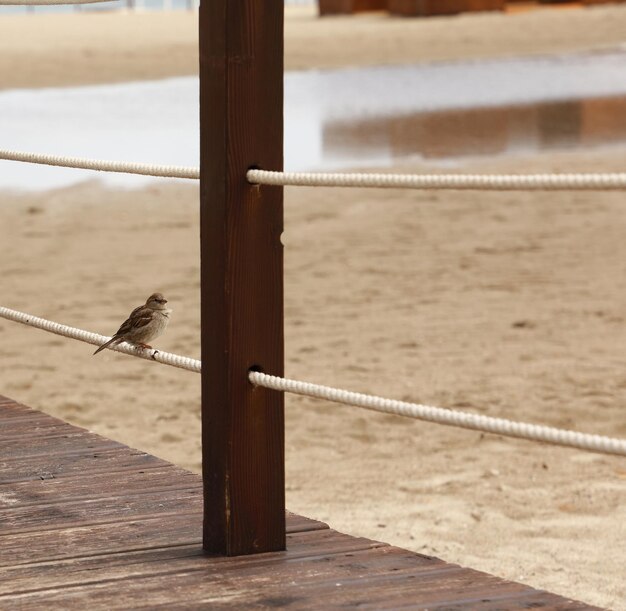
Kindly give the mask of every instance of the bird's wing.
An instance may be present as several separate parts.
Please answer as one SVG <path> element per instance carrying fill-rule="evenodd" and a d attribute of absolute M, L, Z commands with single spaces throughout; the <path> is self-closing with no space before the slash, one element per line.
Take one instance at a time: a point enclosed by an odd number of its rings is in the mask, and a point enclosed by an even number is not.
<path fill-rule="evenodd" d="M 144 306 L 139 306 L 133 310 L 129 317 L 120 327 L 114 336 L 120 336 L 125 335 L 132 331 L 145 326 L 153 320 L 153 311 Z"/>

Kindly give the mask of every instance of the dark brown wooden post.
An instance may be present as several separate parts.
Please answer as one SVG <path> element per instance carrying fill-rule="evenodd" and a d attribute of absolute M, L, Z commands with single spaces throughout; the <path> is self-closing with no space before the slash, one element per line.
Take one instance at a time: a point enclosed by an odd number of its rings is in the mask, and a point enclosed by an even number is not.
<path fill-rule="evenodd" d="M 201 204 L 202 424 L 204 496 L 204 549 L 211 553 L 237 555 L 285 549 L 284 454 L 284 404 L 282 394 L 255 387 L 247 380 L 248 369 L 255 367 L 270 374 L 283 375 L 283 265 L 281 235 L 283 228 L 282 187 L 251 186 L 245 176 L 249 167 L 282 170 L 283 112 L 283 0 L 202 0 L 199 17 L 200 36 Z"/>

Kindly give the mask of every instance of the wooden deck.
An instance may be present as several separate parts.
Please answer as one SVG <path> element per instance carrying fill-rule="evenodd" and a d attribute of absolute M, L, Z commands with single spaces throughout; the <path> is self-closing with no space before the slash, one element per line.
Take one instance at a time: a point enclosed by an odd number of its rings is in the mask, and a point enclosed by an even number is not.
<path fill-rule="evenodd" d="M 347 608 L 484 609 L 590 609 L 594 607 L 375 541 L 340 534 L 322 523 L 292 514 L 287 515 L 288 551 L 232 558 L 206 556 L 201 549 L 202 517 L 202 483 L 200 477 L 157 458 L 73 426 L 0 396 L 0 609 L 36 609 L 225 608 L 242 609 L 288 607 L 294 609 Z"/>

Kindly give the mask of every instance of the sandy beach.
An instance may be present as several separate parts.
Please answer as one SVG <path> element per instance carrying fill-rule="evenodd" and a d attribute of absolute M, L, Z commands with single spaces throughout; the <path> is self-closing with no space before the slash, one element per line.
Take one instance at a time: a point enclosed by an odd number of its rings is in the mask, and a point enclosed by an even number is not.
<path fill-rule="evenodd" d="M 626 437 L 626 286 L 623 281 L 626 257 L 624 193 L 614 192 L 516 193 L 285 189 L 285 276 L 286 374 L 291 377 L 384 396 L 612 436 Z M 476 433 L 287 396 L 286 464 L 288 508 L 350 533 L 385 541 L 605 607 L 626 610 L 625 552 L 626 530 L 626 463 L 623 459 Z M 198 185 L 180 181 L 156 182 L 141 190 L 108 190 L 87 173 L 85 183 L 48 192 L 0 193 L 0 305 L 109 335 L 130 311 L 156 289 L 165 293 L 174 310 L 171 328 L 158 342 L 159 349 L 199 357 Z M 200 376 L 105 351 L 92 359 L 90 346 L 0 320 L 0 393 L 198 472 L 200 468 Z M 286 20 L 286 68 L 295 69 L 526 55 L 615 48 L 626 42 L 626 5 L 421 20 L 392 19 L 379 14 L 318 20 L 309 8 L 288 9 Z M 0 17 L 0 88 L 39 87 L 158 78 L 196 73 L 196 16 L 189 14 L 121 14 Z M 624 154 L 587 152 L 474 161 L 455 169 L 480 172 L 623 171 Z M 424 171 L 424 166 L 406 165 L 396 171 Z"/>
<path fill-rule="evenodd" d="M 600 5 L 583 10 L 546 7 L 539 10 L 516 12 L 513 16 L 497 12 L 424 19 L 396 18 L 377 13 L 363 13 L 355 17 L 341 16 L 318 18 L 314 7 L 287 7 L 285 23 L 285 70 L 365 65 L 406 64 L 415 62 L 546 54 L 590 50 L 612 49 L 624 44 L 626 27 L 626 9 L 613 5 Z M 127 81 L 197 74 L 197 50 L 198 26 L 195 14 L 182 11 L 173 13 L 81 13 L 30 17 L 21 15 L 0 17 L 0 88 L 41 87 Z"/>

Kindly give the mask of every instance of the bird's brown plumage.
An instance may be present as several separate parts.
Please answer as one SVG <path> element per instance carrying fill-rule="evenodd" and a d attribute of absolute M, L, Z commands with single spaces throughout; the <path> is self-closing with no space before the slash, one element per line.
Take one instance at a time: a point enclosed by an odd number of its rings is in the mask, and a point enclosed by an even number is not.
<path fill-rule="evenodd" d="M 161 293 L 154 293 L 147 300 L 145 304 L 134 309 L 129 316 L 122 324 L 112 338 L 103 344 L 95 351 L 94 355 L 108 347 L 126 341 L 145 346 L 147 341 L 154 339 L 163 333 L 168 323 L 171 310 L 166 308 L 167 301 Z"/>

